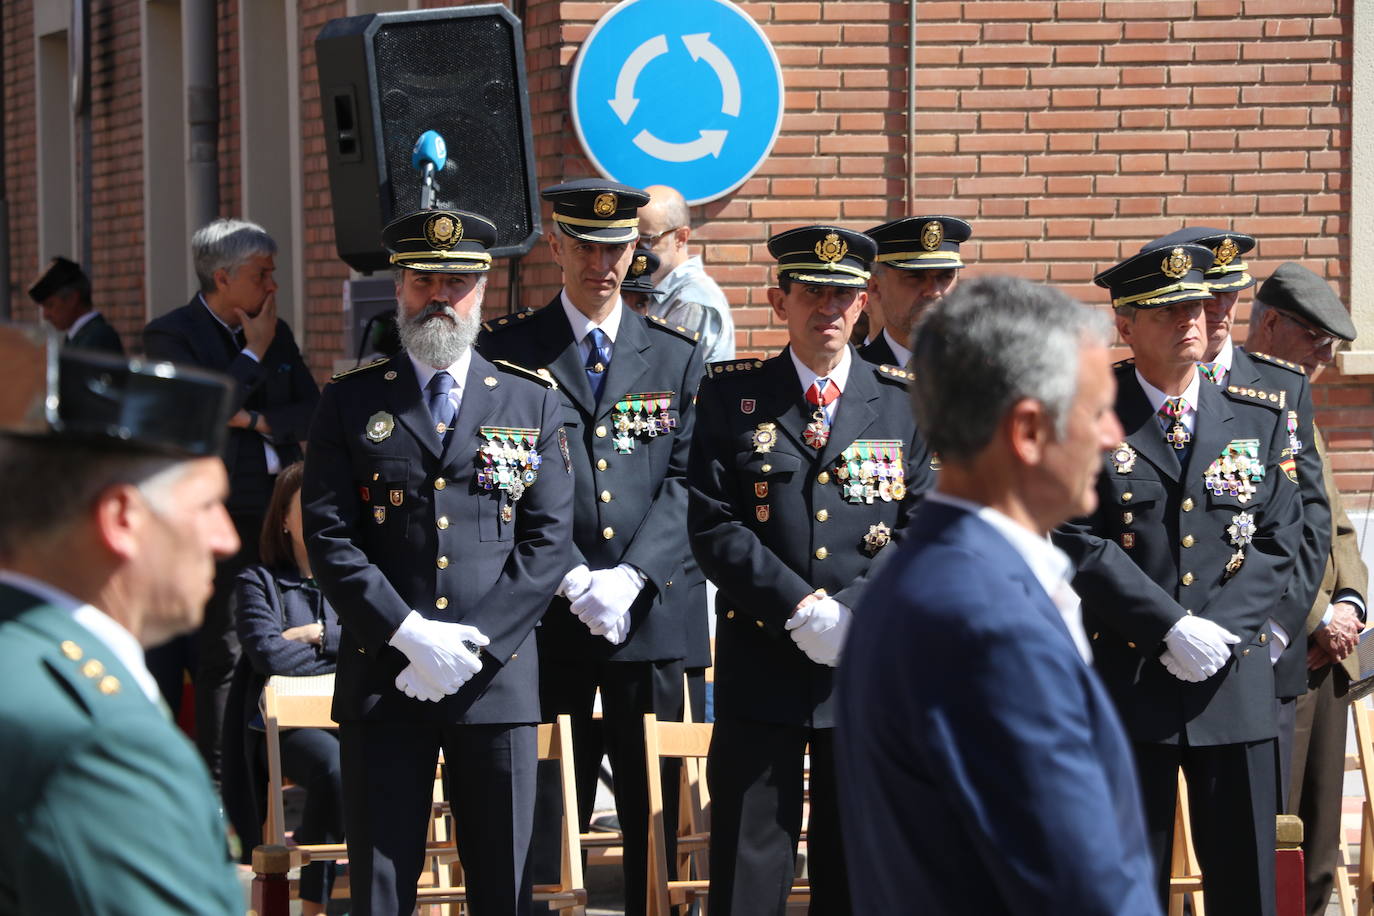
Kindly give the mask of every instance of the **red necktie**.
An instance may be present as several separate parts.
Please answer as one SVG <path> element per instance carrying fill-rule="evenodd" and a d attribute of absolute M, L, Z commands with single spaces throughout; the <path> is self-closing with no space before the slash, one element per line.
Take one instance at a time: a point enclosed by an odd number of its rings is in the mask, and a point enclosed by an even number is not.
<path fill-rule="evenodd" d="M 805 395 L 808 403 L 814 406 L 823 407 L 827 406 L 839 397 L 840 392 L 837 386 L 832 384 L 825 378 L 819 378 L 809 387 Z"/>

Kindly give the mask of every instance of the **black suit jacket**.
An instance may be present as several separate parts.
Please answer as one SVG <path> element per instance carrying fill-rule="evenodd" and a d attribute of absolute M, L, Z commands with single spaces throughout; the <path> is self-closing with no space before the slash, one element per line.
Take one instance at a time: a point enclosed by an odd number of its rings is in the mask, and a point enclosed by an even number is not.
<path fill-rule="evenodd" d="M 1184 468 L 1167 442 L 1129 360 L 1117 366 L 1117 409 L 1134 460 L 1108 455 L 1097 484 L 1098 508 L 1091 516 L 1063 526 L 1055 539 L 1079 564 L 1073 586 L 1083 600 L 1084 620 L 1099 668 L 1133 740 L 1148 743 L 1227 744 L 1261 740 L 1276 736 L 1268 624 L 1290 579 L 1303 532 L 1298 486 L 1278 468 L 1288 437 L 1279 393 L 1255 389 L 1255 395 L 1202 383 L 1190 454 Z M 1206 617 L 1241 637 L 1221 672 L 1195 685 L 1173 677 L 1159 661 L 1165 634 L 1185 612 Z M 1205 471 L 1233 440 L 1255 439 L 1265 475 L 1250 499 L 1211 493 L 1204 485 Z M 1239 548 L 1229 530 L 1242 512 L 1253 517 L 1254 533 L 1239 569 L 1229 574 L 1226 567 Z"/>
<path fill-rule="evenodd" d="M 1275 619 L 1287 632 L 1291 642 L 1275 666 L 1276 691 L 1279 697 L 1296 697 L 1307 690 L 1307 616 L 1319 589 L 1331 547 L 1332 516 L 1323 481 L 1323 460 L 1315 445 L 1310 387 L 1304 371 L 1292 364 L 1277 362 L 1267 355 L 1249 353 L 1237 345 L 1233 350 L 1232 367 L 1226 379 L 1227 385 L 1283 392 L 1285 402 L 1281 405 L 1290 434 L 1285 446 L 1300 488 L 1303 536 L 1293 574 L 1282 601 L 1275 609 Z"/>
<path fill-rule="evenodd" d="M 572 567 L 585 563 L 592 571 L 629 563 L 644 573 L 648 582 L 632 606 L 629 638 L 618 647 L 595 635 L 570 612 L 566 599 L 553 600 L 541 626 L 540 651 L 550 658 L 634 661 L 684 658 L 687 650 L 689 600 L 676 597 L 700 582 L 700 572 L 692 567 L 684 520 L 686 512 L 686 469 L 695 420 L 695 395 L 704 369 L 693 334 L 680 332 L 659 319 L 642 317 L 624 308 L 600 400 L 594 400 L 582 357 L 558 297 L 543 309 L 491 321 L 477 343 L 484 355 L 547 371 L 557 382 L 573 468 L 574 488 Z M 627 455 L 614 448 L 616 403 L 629 396 L 647 393 L 670 394 L 669 412 L 678 424 L 669 434 L 637 439 Z"/>
<path fill-rule="evenodd" d="M 829 441 L 819 452 L 802 438 L 813 409 L 806 403 L 788 350 L 767 361 L 747 360 L 713 364 L 700 396 L 700 421 L 692 452 L 688 521 L 694 554 L 708 577 L 717 584 L 716 714 L 773 723 L 830 727 L 835 723 L 831 695 L 834 669 L 810 661 L 783 628 L 799 601 L 819 588 L 852 609 L 876 558 L 863 543 L 873 525 L 884 524 L 894 533 L 905 525 L 921 496 L 933 484 L 930 453 L 915 424 L 908 399 L 905 371 L 865 363 L 852 350 L 849 377 L 836 411 Z M 840 455 L 858 440 L 900 440 L 907 494 L 899 500 L 851 503 L 843 496 L 836 468 Z M 753 439 L 761 422 L 775 424 L 776 443 L 762 452 Z M 890 545 L 876 552 L 879 559 L 892 554 Z"/>
<path fill-rule="evenodd" d="M 67 342 L 67 346 L 78 348 L 99 350 L 122 355 L 124 350 L 119 334 L 100 313 L 95 313 L 94 317 L 81 326 Z"/>
<path fill-rule="evenodd" d="M 557 394 L 522 370 L 495 366 L 474 352 L 454 426 L 441 446 L 410 359 L 404 354 L 343 374 L 325 388 L 311 432 L 302 492 L 307 544 L 315 577 L 343 625 L 333 710 L 337 721 L 365 719 L 459 723 L 530 723 L 539 721 L 538 666 L 533 629 L 567 568 L 571 513 L 571 470 L 562 448 L 561 410 Z M 482 651 L 483 670 L 453 695 L 435 704 L 407 698 L 393 683 L 408 660 L 387 642 L 413 608 L 426 618 L 474 625 L 492 640 Z M 489 442 L 483 428 L 537 429 L 538 476 L 514 505 L 510 521 L 503 520 L 504 492 L 478 487 L 479 451 Z"/>
<path fill-rule="evenodd" d="M 272 432 L 267 438 L 277 450 L 283 466 L 301 458 L 300 444 L 305 440 L 320 391 L 304 361 L 288 325 L 279 318 L 273 341 L 259 362 L 243 354 L 198 295 L 187 304 L 152 321 L 144 329 L 144 350 L 150 358 L 186 363 L 228 374 L 237 382 L 234 408 L 255 410 L 266 419 Z M 230 509 L 262 512 L 264 505 L 245 504 L 235 496 L 236 476 L 265 470 L 261 433 L 235 428 L 229 430 L 224 457 L 231 481 Z"/>

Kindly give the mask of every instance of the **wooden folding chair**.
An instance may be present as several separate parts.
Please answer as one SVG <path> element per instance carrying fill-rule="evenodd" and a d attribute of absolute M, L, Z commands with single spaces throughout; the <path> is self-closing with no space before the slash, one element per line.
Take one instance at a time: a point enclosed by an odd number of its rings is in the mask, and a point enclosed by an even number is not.
<path fill-rule="evenodd" d="M 1358 883 L 1358 870 L 1352 868 L 1344 824 L 1342 822 L 1338 850 L 1337 861 L 1334 871 L 1334 882 L 1341 916 L 1356 916 L 1357 904 L 1356 894 Z M 1362 699 L 1351 704 L 1352 716 L 1357 717 L 1357 742 L 1356 753 L 1345 754 L 1345 772 L 1363 771 L 1363 759 L 1367 757 L 1374 766 L 1374 755 L 1366 755 L 1359 740 L 1358 709 L 1368 718 L 1369 712 Z M 1369 798 L 1367 794 L 1362 805 L 1360 845 L 1363 853 L 1366 831 L 1365 827 L 1371 816 Z"/>
<path fill-rule="evenodd" d="M 1374 811 L 1371 807 L 1371 802 L 1374 798 L 1374 720 L 1366 700 L 1362 698 L 1350 705 L 1355 727 L 1357 755 L 1365 799 L 1362 806 L 1360 850 L 1357 876 L 1355 880 L 1355 908 L 1358 916 L 1371 916 L 1374 912 Z M 1342 883 L 1338 869 L 1338 886 Z"/>
<path fill-rule="evenodd" d="M 562 850 L 560 881 L 556 884 L 534 886 L 533 900 L 548 902 L 551 908 L 569 916 L 584 916 L 587 902 L 587 893 L 583 877 L 582 854 L 578 831 L 577 808 L 570 716 L 560 714 L 554 724 L 539 724 L 537 734 L 538 756 L 539 760 L 555 760 L 559 762 L 560 784 L 563 801 L 563 815 L 561 820 Z M 421 887 L 417 893 L 417 906 L 465 903 L 467 898 L 465 885 L 451 884 L 437 887 Z M 450 803 L 443 803 L 441 811 L 451 815 Z"/>
<path fill-rule="evenodd" d="M 1191 900 L 1193 916 L 1205 916 L 1205 906 L 1203 896 L 1203 878 L 1194 845 L 1186 780 L 1180 767 L 1177 779 L 1177 796 L 1171 866 L 1169 916 L 1183 916 L 1185 909 L 1185 899 Z"/>
<path fill-rule="evenodd" d="M 268 761 L 267 818 L 264 828 L 264 843 L 285 847 L 284 790 L 287 784 L 282 771 L 280 747 L 281 730 L 300 728 L 338 729 L 330 714 L 336 676 L 326 674 L 306 677 L 271 676 L 266 682 L 259 701 L 265 727 L 265 741 Z M 437 817 L 442 796 L 442 760 L 435 774 L 435 807 L 431 814 L 426 854 L 432 865 L 422 876 L 422 883 L 437 885 L 443 883 L 436 877 L 441 865 L 456 858 L 453 842 Z M 298 845 L 291 847 L 293 868 L 315 862 L 344 860 L 347 856 L 346 843 Z M 336 881 L 336 891 L 347 891 L 346 883 Z"/>
<path fill-rule="evenodd" d="M 679 836 L 679 850 L 687 852 L 687 862 L 679 868 L 679 874 L 688 874 L 693 864 L 699 877 L 669 880 L 667 876 L 666 835 L 661 769 L 663 760 L 677 759 L 696 763 L 699 774 L 709 751 L 713 729 L 710 723 L 662 722 L 653 714 L 645 714 L 645 755 L 649 800 L 649 857 L 647 879 L 647 913 L 651 916 L 668 916 L 670 906 L 699 903 L 702 916 L 707 913 L 709 882 L 707 867 L 709 844 L 709 790 L 705 779 L 687 780 L 682 797 L 692 810 L 685 822 L 686 832 Z M 795 882 L 788 898 L 789 904 L 804 902 L 810 898 L 809 882 L 804 879 Z"/>

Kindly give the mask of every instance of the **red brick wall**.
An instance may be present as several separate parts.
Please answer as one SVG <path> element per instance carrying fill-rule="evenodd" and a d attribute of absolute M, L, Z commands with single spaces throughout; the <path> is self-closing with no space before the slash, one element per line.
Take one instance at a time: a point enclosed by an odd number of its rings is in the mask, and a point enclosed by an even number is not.
<path fill-rule="evenodd" d="M 4 108 L 4 188 L 8 211 L 10 277 L 2 278 L 9 284 L 12 313 L 15 318 L 36 319 L 36 312 L 26 292 L 37 267 L 37 237 L 38 215 L 34 69 L 35 65 L 32 0 L 0 3 L 0 25 L 3 29 L 3 52 Z"/>
<path fill-rule="evenodd" d="M 119 329 L 127 347 L 138 344 L 138 334 L 146 317 L 144 298 L 142 110 L 141 99 L 140 0 L 94 0 L 91 5 L 92 72 L 91 77 L 92 161 L 92 260 L 90 272 L 99 307 Z M 74 249 L 68 256 L 79 258 L 81 253 Z M 79 129 L 74 132 L 80 149 Z"/>

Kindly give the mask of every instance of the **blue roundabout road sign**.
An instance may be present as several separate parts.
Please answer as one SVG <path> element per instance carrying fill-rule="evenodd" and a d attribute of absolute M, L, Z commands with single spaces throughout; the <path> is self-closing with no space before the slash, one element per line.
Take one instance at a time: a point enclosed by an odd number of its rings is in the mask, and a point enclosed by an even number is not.
<path fill-rule="evenodd" d="M 734 190 L 755 172 L 768 155 L 780 129 L 784 106 L 781 68 L 771 44 L 751 17 L 729 0 L 624 0 L 600 19 L 581 48 L 573 68 L 571 94 L 573 125 L 585 152 L 602 175 L 636 187 L 663 183 L 677 188 L 692 205 L 714 200 Z"/>

